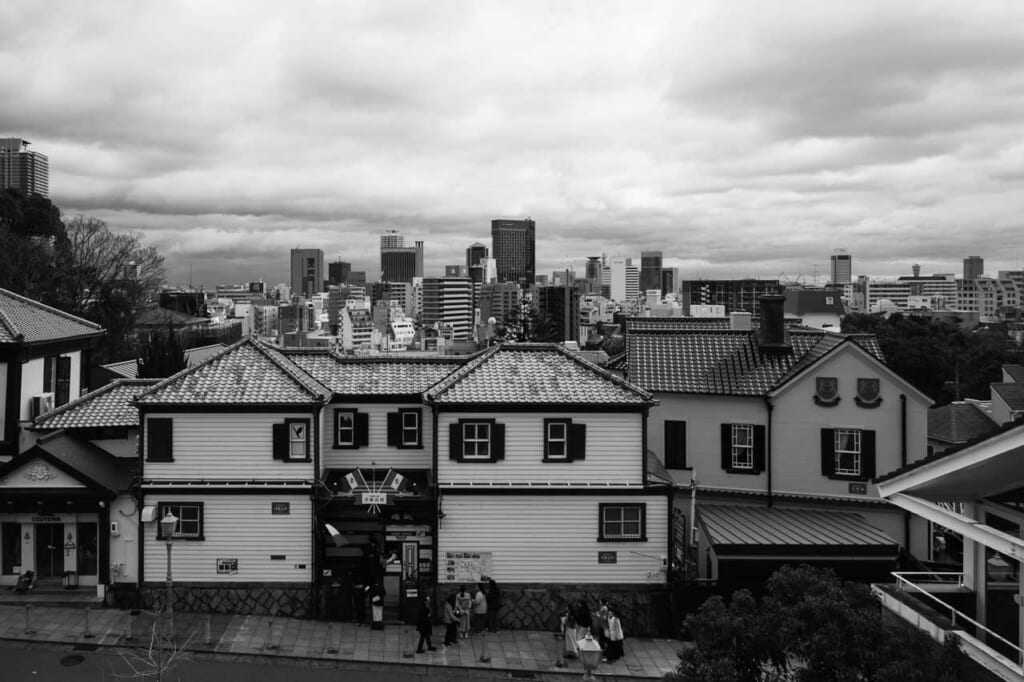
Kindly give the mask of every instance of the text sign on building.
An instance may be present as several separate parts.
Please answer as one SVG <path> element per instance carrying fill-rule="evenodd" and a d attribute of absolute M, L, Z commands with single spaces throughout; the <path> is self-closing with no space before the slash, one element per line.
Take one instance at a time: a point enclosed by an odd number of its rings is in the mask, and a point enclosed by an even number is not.
<path fill-rule="evenodd" d="M 290 502 L 272 502 L 271 507 L 272 515 L 290 515 Z"/>
<path fill-rule="evenodd" d="M 361 494 L 362 496 L 362 503 L 365 505 L 387 505 L 387 494 L 382 492 L 365 492 Z"/>
<path fill-rule="evenodd" d="M 217 558 L 217 574 L 236 574 L 238 571 L 238 558 Z"/>
<path fill-rule="evenodd" d="M 849 483 L 849 494 L 858 494 L 863 495 L 867 493 L 867 485 L 864 483 Z"/>
<path fill-rule="evenodd" d="M 617 564 L 617 552 L 613 551 L 602 551 L 598 553 L 598 564 Z"/>

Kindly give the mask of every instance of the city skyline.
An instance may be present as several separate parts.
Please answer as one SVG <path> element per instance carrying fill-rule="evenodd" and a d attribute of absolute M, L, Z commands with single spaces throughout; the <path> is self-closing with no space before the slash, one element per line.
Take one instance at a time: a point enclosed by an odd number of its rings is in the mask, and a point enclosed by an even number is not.
<path fill-rule="evenodd" d="M 321 248 L 326 261 L 344 260 L 369 275 L 379 269 L 379 236 L 391 228 L 424 243 L 424 275 L 437 276 L 475 241 L 488 245 L 491 220 L 536 220 L 536 273 L 583 268 L 588 255 L 639 257 L 642 251 L 659 251 L 682 280 L 744 277 L 828 279 L 830 254 L 840 247 L 854 255 L 854 275 L 887 276 L 960 271 L 962 258 L 981 254 L 988 274 L 1022 267 L 1024 198 L 1017 190 L 1024 154 L 1019 116 L 1024 80 L 1024 7 L 1014 3 L 860 3 L 849 6 L 794 1 L 768 7 L 758 3 L 565 3 L 381 4 L 310 5 L 306 12 L 258 2 L 244 14 L 228 3 L 142 5 L 127 12 L 113 2 L 60 8 L 15 0 L 0 9 L 3 25 L 34 27 L 13 33 L 0 50 L 0 81 L 11 96 L 0 101 L 1 137 L 21 137 L 50 159 L 50 198 L 70 217 L 81 214 L 105 220 L 116 231 L 138 231 L 166 257 L 168 284 L 214 284 L 251 280 L 288 282 L 290 249 Z"/>

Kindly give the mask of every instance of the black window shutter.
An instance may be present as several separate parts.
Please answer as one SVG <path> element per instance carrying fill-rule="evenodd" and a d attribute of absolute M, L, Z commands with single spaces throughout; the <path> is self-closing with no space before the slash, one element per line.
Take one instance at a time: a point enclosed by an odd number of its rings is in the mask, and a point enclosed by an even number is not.
<path fill-rule="evenodd" d="M 288 460 L 289 447 L 288 428 L 286 423 L 276 423 L 272 425 L 273 429 L 273 459 Z"/>
<path fill-rule="evenodd" d="M 369 446 L 369 422 L 367 413 L 359 412 L 355 412 L 355 443 L 356 447 Z"/>
<path fill-rule="evenodd" d="M 586 424 L 576 424 L 570 423 L 568 426 L 568 459 L 573 460 L 581 460 L 585 459 L 586 440 Z"/>
<path fill-rule="evenodd" d="M 862 475 L 867 481 L 876 477 L 876 433 L 872 430 L 865 430 L 861 432 Z"/>
<path fill-rule="evenodd" d="M 173 420 L 169 418 L 151 418 L 146 420 L 148 461 L 173 461 Z"/>
<path fill-rule="evenodd" d="M 665 439 L 665 450 L 664 454 L 666 467 L 671 468 L 682 469 L 686 467 L 686 421 L 666 421 L 664 425 Z"/>
<path fill-rule="evenodd" d="M 754 432 L 753 457 L 753 463 L 755 471 L 762 472 L 766 469 L 766 427 L 762 425 L 754 425 Z"/>
<path fill-rule="evenodd" d="M 821 473 L 825 476 L 833 476 L 835 469 L 835 442 L 834 429 L 821 429 Z"/>
<path fill-rule="evenodd" d="M 55 389 L 55 406 L 65 405 L 70 399 L 71 363 L 71 357 L 62 356 L 57 358 L 57 375 Z"/>
<path fill-rule="evenodd" d="M 463 454 L 462 425 L 458 423 L 454 423 L 449 425 L 449 458 L 455 460 L 461 460 Z"/>
<path fill-rule="evenodd" d="M 401 444 L 401 414 L 397 412 L 387 413 L 387 446 L 397 446 Z"/>
<path fill-rule="evenodd" d="M 53 379 L 53 367 L 56 357 L 46 357 L 44 360 L 44 365 L 43 392 L 49 392 L 54 390 Z"/>
<path fill-rule="evenodd" d="M 721 467 L 727 471 L 732 468 L 732 424 L 721 424 Z"/>
<path fill-rule="evenodd" d="M 505 424 L 496 423 L 491 426 L 492 430 L 491 443 L 492 460 L 503 460 L 505 455 Z"/>

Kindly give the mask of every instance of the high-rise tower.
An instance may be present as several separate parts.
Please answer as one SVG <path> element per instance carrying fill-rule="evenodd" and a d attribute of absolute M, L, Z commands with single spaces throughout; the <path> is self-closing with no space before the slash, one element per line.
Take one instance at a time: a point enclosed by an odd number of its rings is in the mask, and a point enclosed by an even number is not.
<path fill-rule="evenodd" d="M 535 221 L 529 218 L 521 220 L 492 220 L 491 226 L 492 240 L 492 250 L 496 261 L 498 282 L 514 282 L 525 288 L 531 286 L 535 280 Z"/>
<path fill-rule="evenodd" d="M 18 138 L 0 138 L 0 189 L 13 188 L 23 190 L 27 195 L 38 194 L 44 197 L 49 197 L 48 174 L 48 157 L 40 153 L 28 151 L 29 141 Z"/>
<path fill-rule="evenodd" d="M 641 263 L 639 289 L 641 293 L 650 290 L 662 290 L 662 251 L 641 251 Z"/>
<path fill-rule="evenodd" d="M 844 249 L 836 249 L 831 257 L 830 284 L 847 284 L 852 282 L 852 256 Z"/>
<path fill-rule="evenodd" d="M 300 295 L 309 298 L 323 289 L 324 285 L 323 251 L 319 249 L 291 249 L 291 287 L 292 295 Z"/>
<path fill-rule="evenodd" d="M 979 256 L 970 256 L 963 259 L 963 280 L 975 280 L 984 274 L 984 259 Z"/>

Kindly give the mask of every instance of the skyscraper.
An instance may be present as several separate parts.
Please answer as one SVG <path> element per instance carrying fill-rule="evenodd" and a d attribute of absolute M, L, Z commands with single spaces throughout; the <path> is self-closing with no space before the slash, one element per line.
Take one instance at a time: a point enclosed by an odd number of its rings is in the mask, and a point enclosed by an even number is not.
<path fill-rule="evenodd" d="M 402 282 L 411 283 L 414 277 L 423 277 L 423 241 L 416 241 L 414 247 L 394 246 L 383 246 L 386 235 L 381 237 L 382 245 L 380 252 L 381 264 L 381 281 L 392 282 Z"/>
<path fill-rule="evenodd" d="M 329 283 L 333 285 L 339 285 L 346 284 L 351 270 L 351 263 L 339 260 L 328 264 L 328 275 Z"/>
<path fill-rule="evenodd" d="M 980 277 L 984 274 L 984 259 L 979 256 L 970 256 L 963 259 L 963 280 L 974 280 Z"/>
<path fill-rule="evenodd" d="M 0 189 L 13 188 L 23 190 L 27 195 L 38 194 L 44 197 L 49 197 L 48 174 L 48 157 L 40 153 L 28 151 L 29 141 L 18 138 L 0 138 Z"/>
<path fill-rule="evenodd" d="M 662 285 L 661 273 L 662 271 L 662 251 L 641 251 L 641 263 L 639 289 L 642 293 L 653 289 L 662 290 Z"/>
<path fill-rule="evenodd" d="M 476 283 L 481 283 L 485 281 L 485 264 L 489 254 L 488 248 L 483 244 L 476 242 L 468 247 L 466 251 L 466 265 L 468 269 L 470 278 Z"/>
<path fill-rule="evenodd" d="M 492 220 L 491 226 L 492 242 L 492 250 L 497 266 L 498 282 L 513 282 L 524 288 L 531 286 L 535 279 L 535 221 L 527 218 L 522 220 Z"/>
<path fill-rule="evenodd" d="M 420 315 L 420 324 L 425 327 L 434 327 L 445 334 L 445 328 L 450 329 L 452 339 L 470 339 L 473 324 L 472 291 L 472 283 L 468 277 L 444 277 L 442 278 L 424 278 L 422 282 L 422 309 Z"/>
<path fill-rule="evenodd" d="M 536 291 L 537 296 L 536 300 L 537 312 L 542 319 L 547 319 L 558 331 L 560 341 L 579 341 L 580 299 L 573 286 L 539 286 Z"/>
<path fill-rule="evenodd" d="M 852 256 L 844 249 L 836 249 L 831 257 L 830 284 L 847 284 L 852 282 Z"/>
<path fill-rule="evenodd" d="M 380 238 L 380 246 L 381 250 L 388 248 L 399 248 L 404 247 L 404 236 L 397 230 L 393 229 L 385 232 Z"/>
<path fill-rule="evenodd" d="M 323 252 L 319 249 L 291 249 L 291 291 L 293 296 L 300 295 L 309 298 L 322 290 L 324 285 Z"/>

